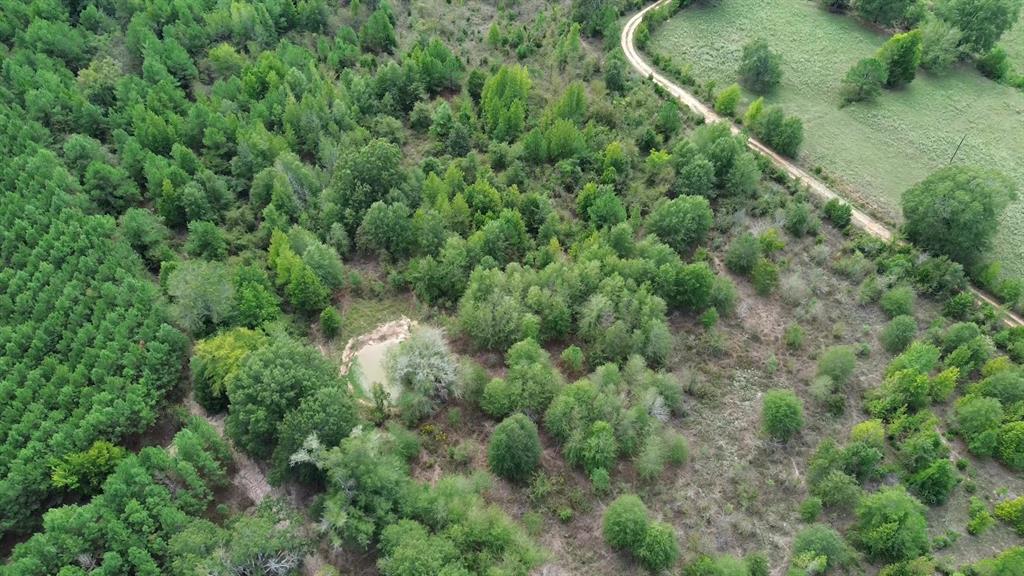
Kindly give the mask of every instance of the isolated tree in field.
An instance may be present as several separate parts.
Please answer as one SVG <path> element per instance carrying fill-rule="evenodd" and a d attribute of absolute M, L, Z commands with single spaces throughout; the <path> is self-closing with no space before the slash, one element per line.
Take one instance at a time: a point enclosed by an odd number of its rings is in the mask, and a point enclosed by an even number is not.
<path fill-rule="evenodd" d="M 939 12 L 942 17 L 962 31 L 962 46 L 973 53 L 985 53 L 991 50 L 1002 35 L 1017 22 L 1021 7 L 1021 0 L 947 0 L 939 4 Z"/>
<path fill-rule="evenodd" d="M 741 83 L 753 92 L 764 94 L 772 91 L 780 84 L 782 77 L 782 72 L 781 68 L 782 56 L 772 50 L 764 40 L 757 39 L 744 46 L 738 71 L 738 76 Z"/>
<path fill-rule="evenodd" d="M 864 102 L 874 101 L 880 93 L 887 79 L 887 70 L 884 64 L 877 58 L 867 58 L 861 60 L 848 71 L 842 82 L 840 91 L 843 103 Z"/>
<path fill-rule="evenodd" d="M 922 48 L 921 67 L 933 73 L 945 71 L 955 63 L 960 54 L 961 31 L 953 25 L 939 18 L 931 17 L 919 27 L 922 35 Z"/>
<path fill-rule="evenodd" d="M 802 402 L 793 392 L 784 390 L 771 390 L 764 395 L 762 416 L 764 430 L 773 439 L 785 442 L 789 440 L 803 428 L 804 423 Z"/>
<path fill-rule="evenodd" d="M 892 36 L 879 50 L 876 56 L 885 66 L 887 71 L 886 82 L 886 87 L 895 88 L 908 84 L 913 81 L 917 69 L 920 64 L 922 51 L 921 42 L 921 33 L 918 29 L 908 32 Z"/>
<path fill-rule="evenodd" d="M 904 231 L 909 240 L 925 250 L 946 256 L 966 266 L 976 262 L 990 249 L 1003 211 L 1016 196 L 1015 184 L 1006 177 L 994 171 L 965 166 L 951 166 L 938 171 L 905 192 L 902 198 L 902 208 L 905 221 Z"/>
<path fill-rule="evenodd" d="M 901 23 L 908 16 L 908 10 L 915 4 L 917 0 L 856 0 L 855 4 L 857 12 L 861 17 L 872 22 L 886 26 L 892 26 Z"/>
<path fill-rule="evenodd" d="M 526 416 L 520 413 L 506 418 L 497 426 L 492 434 L 488 450 L 488 462 L 491 469 L 497 475 L 512 481 L 523 481 L 529 478 L 539 463 L 541 448 L 536 425 Z"/>

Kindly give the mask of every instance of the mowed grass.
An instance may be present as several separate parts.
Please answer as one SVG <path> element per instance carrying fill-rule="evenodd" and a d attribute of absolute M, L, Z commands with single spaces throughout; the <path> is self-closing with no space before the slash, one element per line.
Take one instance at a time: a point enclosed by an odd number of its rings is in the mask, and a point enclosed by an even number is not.
<path fill-rule="evenodd" d="M 922 72 L 910 86 L 898 91 L 884 91 L 876 103 L 839 107 L 839 85 L 847 70 L 860 59 L 871 56 L 887 37 L 861 25 L 852 17 L 823 12 L 814 2 L 795 0 L 721 0 L 713 4 L 690 6 L 661 26 L 653 36 L 652 50 L 669 56 L 690 69 L 699 81 L 715 80 L 719 90 L 733 82 L 743 44 L 760 36 L 784 56 L 782 86 L 766 100 L 802 118 L 806 132 L 800 161 L 809 168 L 820 167 L 837 182 L 839 188 L 887 220 L 898 223 L 901 192 L 948 163 L 962 137 L 967 136 L 955 162 L 995 167 L 1014 178 L 1024 195 L 1024 92 L 985 79 L 968 65 L 936 77 Z M 1019 201 L 1009 208 L 1002 225 L 995 255 L 1009 274 L 1024 275 L 1024 202 Z"/>

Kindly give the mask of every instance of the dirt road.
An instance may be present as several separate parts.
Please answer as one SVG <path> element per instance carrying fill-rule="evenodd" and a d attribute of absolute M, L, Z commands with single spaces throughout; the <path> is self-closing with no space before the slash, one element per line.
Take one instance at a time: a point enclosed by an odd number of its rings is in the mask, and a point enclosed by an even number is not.
<path fill-rule="evenodd" d="M 728 122 L 731 130 L 735 134 L 740 134 L 742 129 L 729 119 L 724 119 L 693 94 L 676 84 L 649 65 L 635 45 L 634 38 L 636 30 L 646 13 L 669 2 L 671 0 L 658 0 L 631 17 L 623 28 L 620 39 L 621 47 L 628 62 L 641 76 L 649 79 L 660 86 L 679 101 L 704 118 L 706 122 Z M 851 202 L 830 188 L 823 182 L 787 159 L 776 153 L 754 138 L 748 138 L 747 144 L 750 149 L 769 158 L 776 166 L 807 187 L 816 196 L 824 202 L 837 197 L 853 207 L 852 220 L 854 225 L 872 235 L 886 241 L 890 241 L 896 236 L 886 225 L 859 209 Z M 978 301 L 993 305 L 1003 313 L 1004 322 L 1009 326 L 1024 326 L 1024 319 L 1003 307 L 992 297 L 978 288 L 971 285 L 970 289 Z"/>

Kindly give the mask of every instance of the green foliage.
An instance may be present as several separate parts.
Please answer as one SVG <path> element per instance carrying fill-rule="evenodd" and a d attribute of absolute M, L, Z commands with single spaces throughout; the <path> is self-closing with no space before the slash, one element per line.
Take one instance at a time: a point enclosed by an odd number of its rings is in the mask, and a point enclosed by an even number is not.
<path fill-rule="evenodd" d="M 383 8 L 379 8 L 371 14 L 360 31 L 360 38 L 363 48 L 370 51 L 380 53 L 393 51 L 397 44 L 395 32 L 390 11 Z"/>
<path fill-rule="evenodd" d="M 910 8 L 914 5 L 914 0 L 855 0 L 854 4 L 857 11 L 858 15 L 867 20 L 885 26 L 892 26 L 904 22 L 908 15 Z"/>
<path fill-rule="evenodd" d="M 781 83 L 782 75 L 781 66 L 782 56 L 772 51 L 765 41 L 758 39 L 747 43 L 743 48 L 739 68 L 737 73 L 741 84 L 754 92 L 762 94 L 771 92 Z"/>
<path fill-rule="evenodd" d="M 689 252 L 704 241 L 713 221 L 712 211 L 706 198 L 695 196 L 682 196 L 659 203 L 648 217 L 646 226 L 649 232 L 656 234 L 660 239 L 681 253 Z"/>
<path fill-rule="evenodd" d="M 715 111 L 724 116 L 731 117 L 735 115 L 737 107 L 741 98 L 741 90 L 739 84 L 733 84 L 721 91 L 715 100 L 714 107 Z"/>
<path fill-rule="evenodd" d="M 989 510 L 989 506 L 981 499 L 977 497 L 971 497 L 969 505 L 969 518 L 966 529 L 968 533 L 974 536 L 979 536 L 989 529 L 994 523 L 993 517 Z"/>
<path fill-rule="evenodd" d="M 991 50 L 1000 37 L 1017 22 L 1021 7 L 1020 3 L 1013 0 L 989 0 L 981 2 L 973 2 L 966 0 L 949 0 L 939 5 L 939 13 L 943 18 L 962 32 L 962 43 L 967 50 L 976 53 L 985 53 Z"/>
<path fill-rule="evenodd" d="M 640 549 L 644 542 L 650 522 L 648 518 L 648 512 L 646 507 L 638 496 L 631 494 L 624 494 L 613 501 L 605 510 L 602 522 L 602 531 L 605 542 L 611 547 L 618 550 L 636 551 Z"/>
<path fill-rule="evenodd" d="M 916 75 L 916 71 L 920 64 L 922 55 L 922 39 L 920 30 L 914 30 L 909 32 L 893 35 L 879 50 L 876 57 L 886 68 L 885 86 L 892 88 L 902 87 L 912 82 Z"/>
<path fill-rule="evenodd" d="M 810 496 L 801 502 L 799 509 L 799 514 L 802 521 L 810 523 L 816 521 L 822 512 L 823 506 L 823 502 L 821 498 L 814 496 Z"/>
<path fill-rule="evenodd" d="M 999 431 L 1003 418 L 1003 409 L 999 399 L 968 395 L 957 401 L 955 415 L 959 432 L 967 442 L 971 452 L 980 456 L 990 456 L 996 453 L 998 445 Z"/>
<path fill-rule="evenodd" d="M 976 66 L 979 72 L 988 78 L 998 81 L 1005 79 L 1010 72 L 1011 68 L 1007 53 L 1001 46 L 997 46 L 976 60 Z"/>
<path fill-rule="evenodd" d="M 834 346 L 825 350 L 820 356 L 818 360 L 818 374 L 830 377 L 837 385 L 842 386 L 848 383 L 854 372 L 856 365 L 856 355 L 852 347 L 848 346 Z"/>
<path fill-rule="evenodd" d="M 796 158 L 803 140 L 803 124 L 799 117 L 793 116 L 787 116 L 782 108 L 778 106 L 772 106 L 745 122 L 745 126 L 760 140 L 769 147 L 783 155 Z"/>
<path fill-rule="evenodd" d="M 918 471 L 906 479 L 905 484 L 923 503 L 930 505 L 943 505 L 948 499 L 950 494 L 959 482 L 959 477 L 949 459 L 941 459 L 933 462 L 928 466 Z"/>
<path fill-rule="evenodd" d="M 848 204 L 837 198 L 832 198 L 824 205 L 823 210 L 825 215 L 838 229 L 843 230 L 851 223 L 853 208 Z"/>
<path fill-rule="evenodd" d="M 1016 197 L 1014 186 L 1008 179 L 992 171 L 964 166 L 950 166 L 936 172 L 920 183 L 904 192 L 902 203 L 905 222 L 904 230 L 908 238 L 923 249 L 946 256 L 965 265 L 973 264 L 991 248 L 1001 214 L 1011 200 Z"/>
<path fill-rule="evenodd" d="M 456 388 L 459 376 L 457 362 L 448 345 L 443 332 L 438 329 L 426 327 L 415 327 L 407 339 L 387 351 L 384 361 L 384 366 L 389 382 L 401 390 L 397 402 L 403 421 L 410 425 L 434 414 L 444 402 L 456 395 Z"/>
<path fill-rule="evenodd" d="M 284 336 L 275 336 L 262 347 L 245 355 L 237 369 L 225 381 L 230 407 L 226 425 L 228 433 L 237 446 L 255 456 L 268 457 L 275 448 L 282 420 L 307 395 L 321 388 L 337 384 L 337 370 L 315 350 Z"/>
<path fill-rule="evenodd" d="M 515 344 L 509 348 L 505 359 L 507 370 L 504 377 L 491 380 L 485 387 L 481 401 L 481 408 L 492 417 L 501 418 L 519 411 L 538 416 L 544 412 L 562 385 L 562 379 L 552 362 L 549 354 L 534 339 L 526 339 Z"/>
<path fill-rule="evenodd" d="M 676 562 L 679 556 L 679 549 L 674 528 L 668 524 L 660 522 L 652 522 L 648 525 L 639 549 L 635 550 L 635 554 L 640 562 L 645 568 L 654 574 L 672 567 Z"/>
<path fill-rule="evenodd" d="M 996 518 L 1008 524 L 1020 534 L 1024 535 L 1024 497 L 1018 497 L 1013 499 L 1005 500 L 996 504 L 994 514 Z"/>
<path fill-rule="evenodd" d="M 909 315 L 913 313 L 916 295 L 912 287 L 903 285 L 904 286 L 897 286 L 885 291 L 882 295 L 879 303 L 883 311 L 891 318 Z"/>
<path fill-rule="evenodd" d="M 779 283 L 779 273 L 775 264 L 766 258 L 759 258 L 755 264 L 751 273 L 751 280 L 757 293 L 762 296 L 766 296 L 770 294 L 775 290 Z"/>
<path fill-rule="evenodd" d="M 194 221 L 188 223 L 188 236 L 185 247 L 186 252 L 192 257 L 213 260 L 223 259 L 227 254 L 227 244 L 221 230 L 213 222 Z"/>
<path fill-rule="evenodd" d="M 804 337 L 804 329 L 798 324 L 790 324 L 785 329 L 783 336 L 783 340 L 787 348 L 794 350 L 798 350 L 803 347 Z"/>
<path fill-rule="evenodd" d="M 481 97 L 481 115 L 487 129 L 495 140 L 504 141 L 514 140 L 523 130 L 526 112 L 526 105 L 531 83 L 527 70 L 521 66 L 503 66 L 499 71 L 488 79 L 484 85 Z"/>
<path fill-rule="evenodd" d="M 843 539 L 841 535 L 833 529 L 823 524 L 814 524 L 801 530 L 795 537 L 792 548 L 793 558 L 807 557 L 816 558 L 824 558 L 824 570 L 835 570 L 847 568 L 856 562 L 856 554 Z"/>
<path fill-rule="evenodd" d="M 337 446 L 358 425 L 359 421 L 355 403 L 351 396 L 347 382 L 340 382 L 320 389 L 303 398 L 296 408 L 288 412 L 281 422 L 278 431 L 278 442 L 270 459 L 272 465 L 270 479 L 276 483 L 289 479 L 318 484 L 325 480 L 324 472 L 307 462 L 292 464 L 291 459 L 293 454 L 299 451 L 312 435 L 325 446 Z"/>
<path fill-rule="evenodd" d="M 878 58 L 864 58 L 849 69 L 843 79 L 840 92 L 843 103 L 864 102 L 873 102 L 879 95 L 888 78 L 888 70 L 885 64 Z"/>
<path fill-rule="evenodd" d="M 764 394 L 762 412 L 762 423 L 765 433 L 775 440 L 785 442 L 789 440 L 803 428 L 804 424 L 802 401 L 791 392 L 786 390 L 772 390 Z"/>
<path fill-rule="evenodd" d="M 960 29 L 940 18 L 930 17 L 919 27 L 922 37 L 922 48 L 921 67 L 933 73 L 941 73 L 951 68 L 960 55 L 959 45 L 963 36 Z"/>
<path fill-rule="evenodd" d="M 102 440 L 97 440 L 85 451 L 66 454 L 60 461 L 52 466 L 51 481 L 55 487 L 71 491 L 79 491 L 88 494 L 96 491 L 121 460 L 127 455 L 127 451 L 123 448 Z"/>
<path fill-rule="evenodd" d="M 195 344 L 190 364 L 194 384 L 193 388 L 196 400 L 205 408 L 212 412 L 219 412 L 227 408 L 227 382 L 239 368 L 243 360 L 249 353 L 266 345 L 269 341 L 263 333 L 244 328 L 236 328 L 200 341 Z"/>
<path fill-rule="evenodd" d="M 744 232 L 730 243 L 725 260 L 726 265 L 730 270 L 739 274 L 750 274 L 761 257 L 761 243 L 750 232 Z"/>
<path fill-rule="evenodd" d="M 583 351 L 577 346 L 573 345 L 564 349 L 560 356 L 564 369 L 570 374 L 578 374 L 582 372 L 585 365 Z"/>
<path fill-rule="evenodd" d="M 325 337 L 330 338 L 337 336 L 341 329 L 342 319 L 340 313 L 332 306 L 325 307 L 320 315 L 320 328 Z"/>
<path fill-rule="evenodd" d="M 916 321 L 912 316 L 906 315 L 901 315 L 893 318 L 885 327 L 880 335 L 880 339 L 885 350 L 892 354 L 896 354 L 903 351 L 914 340 L 918 329 Z"/>
<path fill-rule="evenodd" d="M 1017 421 L 1004 424 L 999 430 L 998 439 L 998 455 L 1001 461 L 1013 470 L 1024 470 L 1024 421 Z"/>
<path fill-rule="evenodd" d="M 495 474 L 512 481 L 521 482 L 529 478 L 539 464 L 541 448 L 536 425 L 523 414 L 514 414 L 501 422 L 492 433 L 488 449 L 488 461 L 490 468 Z"/>
<path fill-rule="evenodd" d="M 928 551 L 927 521 L 924 516 L 924 506 L 916 499 L 908 494 L 904 488 L 897 486 L 883 489 L 862 499 L 856 510 L 857 521 L 852 530 L 852 539 L 873 561 L 896 562 L 913 559 Z"/>

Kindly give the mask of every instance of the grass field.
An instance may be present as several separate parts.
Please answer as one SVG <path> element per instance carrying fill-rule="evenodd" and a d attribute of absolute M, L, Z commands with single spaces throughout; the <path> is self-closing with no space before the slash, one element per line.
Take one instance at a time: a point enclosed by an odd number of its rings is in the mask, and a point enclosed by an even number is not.
<path fill-rule="evenodd" d="M 948 162 L 962 136 L 967 136 L 956 161 L 994 167 L 1012 176 L 1024 191 L 1024 92 L 986 80 L 971 67 L 959 68 L 939 77 L 922 73 L 906 90 L 884 92 L 876 103 L 839 108 L 838 90 L 844 73 L 860 59 L 872 55 L 886 37 L 864 27 L 851 17 L 829 14 L 810 1 L 778 0 L 721 0 L 713 4 L 689 7 L 659 28 L 653 36 L 652 50 L 672 57 L 701 81 L 714 80 L 720 89 L 733 82 L 743 43 L 752 38 L 761 37 L 784 56 L 782 87 L 767 100 L 804 119 L 805 139 L 800 159 L 807 167 L 822 167 L 844 191 L 880 215 L 894 222 L 899 220 L 899 201 L 901 192 Z M 1024 202 L 1016 202 L 1005 216 L 995 255 L 1009 273 L 1024 275 Z M 1009 37 L 1005 44 L 1024 44 L 1024 38 Z"/>

